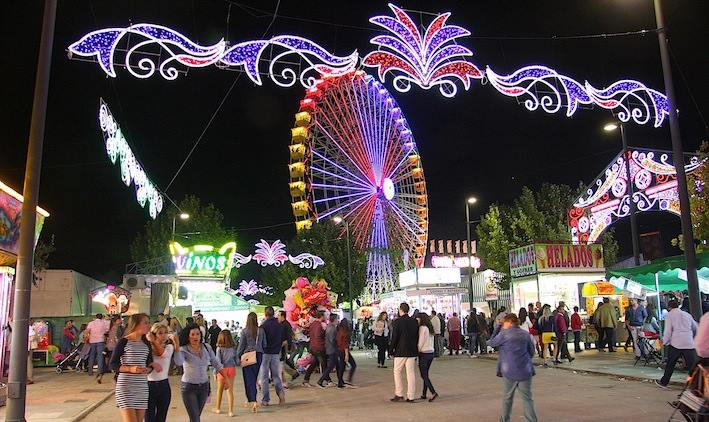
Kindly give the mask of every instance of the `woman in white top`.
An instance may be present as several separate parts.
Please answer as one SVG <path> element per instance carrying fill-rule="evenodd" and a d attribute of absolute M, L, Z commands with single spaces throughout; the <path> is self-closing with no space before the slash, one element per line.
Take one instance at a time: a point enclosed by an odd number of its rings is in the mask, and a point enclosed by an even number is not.
<path fill-rule="evenodd" d="M 150 343 L 153 361 L 159 363 L 161 370 L 151 372 L 148 376 L 149 398 L 147 411 L 145 415 L 145 422 L 165 422 L 171 399 L 171 390 L 168 378 L 168 374 L 172 357 L 174 353 L 176 365 L 181 366 L 183 363 L 182 354 L 173 352 L 179 352 L 179 341 L 175 341 L 175 335 L 168 335 L 168 327 L 160 323 L 153 324 L 147 337 Z"/>
<path fill-rule="evenodd" d="M 531 327 L 533 326 L 531 321 L 528 315 L 527 309 L 523 307 L 521 307 L 518 315 L 519 321 L 519 327 L 524 330 L 524 331 L 529 332 Z"/>
<path fill-rule="evenodd" d="M 438 396 L 429 378 L 429 371 L 434 358 L 434 331 L 428 314 L 424 313 L 419 313 L 416 318 L 419 322 L 418 343 L 418 360 L 420 372 L 423 379 L 423 392 L 421 398 L 426 399 L 427 390 L 430 390 L 433 395 L 428 402 L 433 402 Z"/>
<path fill-rule="evenodd" d="M 377 364 L 377 368 L 386 368 L 385 364 L 386 351 L 388 344 L 389 331 L 387 321 L 389 315 L 385 312 L 381 312 L 376 320 L 373 324 L 374 341 L 378 349 Z"/>

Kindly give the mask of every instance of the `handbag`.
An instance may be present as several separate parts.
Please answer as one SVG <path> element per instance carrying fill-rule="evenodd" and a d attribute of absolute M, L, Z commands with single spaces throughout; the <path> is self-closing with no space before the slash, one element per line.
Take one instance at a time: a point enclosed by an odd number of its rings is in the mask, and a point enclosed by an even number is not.
<path fill-rule="evenodd" d="M 256 363 L 257 363 L 256 351 L 250 351 L 242 354 L 240 361 L 240 366 L 245 367 L 250 366 Z"/>

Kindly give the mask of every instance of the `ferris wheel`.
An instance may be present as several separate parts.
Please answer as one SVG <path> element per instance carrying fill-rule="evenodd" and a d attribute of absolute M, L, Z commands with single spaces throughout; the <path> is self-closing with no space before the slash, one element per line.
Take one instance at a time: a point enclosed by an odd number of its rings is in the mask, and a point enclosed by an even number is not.
<path fill-rule="evenodd" d="M 293 201 L 292 206 L 298 231 L 310 228 L 313 222 L 338 216 L 346 220 L 355 246 L 367 253 L 367 294 L 375 300 L 381 292 L 392 290 L 395 286 L 394 259 L 402 259 L 407 267 L 409 262 L 422 267 L 425 254 L 428 228 L 428 213 L 426 187 L 422 165 L 411 131 L 397 103 L 380 83 L 362 72 L 358 71 L 335 77 L 324 77 L 308 90 L 296 115 L 290 148 L 290 190 Z"/>

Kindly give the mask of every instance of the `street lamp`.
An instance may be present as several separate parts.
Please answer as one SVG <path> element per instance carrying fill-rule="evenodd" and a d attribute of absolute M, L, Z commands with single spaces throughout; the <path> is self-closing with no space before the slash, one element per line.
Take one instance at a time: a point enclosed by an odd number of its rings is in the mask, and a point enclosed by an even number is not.
<path fill-rule="evenodd" d="M 172 240 L 174 243 L 175 237 L 176 219 L 179 217 L 182 221 L 187 220 L 191 217 L 188 213 L 182 212 L 181 213 L 174 216 L 172 222 Z"/>
<path fill-rule="evenodd" d="M 478 202 L 476 197 L 469 197 L 466 201 L 466 221 L 467 243 L 468 263 L 469 293 L 469 313 L 472 312 L 473 304 L 473 273 L 472 256 L 471 232 L 470 227 L 472 222 L 470 220 L 470 205 L 473 205 Z M 477 273 L 477 267 L 473 270 Z"/>
<path fill-rule="evenodd" d="M 352 291 L 352 272 L 351 263 L 350 242 L 350 238 L 349 225 L 348 221 L 339 216 L 335 216 L 332 220 L 335 224 L 345 223 L 346 239 L 347 256 L 348 274 L 348 287 L 350 302 L 351 322 L 352 328 L 354 331 L 354 311 Z"/>
<path fill-rule="evenodd" d="M 604 125 L 603 130 L 607 132 L 611 132 L 620 129 L 622 144 L 622 149 L 625 163 L 625 167 L 627 179 L 627 187 L 629 194 L 629 209 L 631 225 L 631 232 L 633 252 L 635 266 L 640 266 L 639 237 L 636 212 L 637 214 L 637 207 L 633 197 L 634 195 L 634 181 L 631 176 L 630 167 L 630 161 L 631 159 L 626 136 L 625 127 L 622 122 L 610 122 Z"/>

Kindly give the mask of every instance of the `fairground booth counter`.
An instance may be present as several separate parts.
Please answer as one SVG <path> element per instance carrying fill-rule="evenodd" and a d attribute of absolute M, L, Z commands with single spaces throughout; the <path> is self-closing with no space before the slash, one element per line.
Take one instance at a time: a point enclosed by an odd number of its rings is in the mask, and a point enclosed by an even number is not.
<path fill-rule="evenodd" d="M 399 290 L 383 293 L 378 305 L 379 311 L 383 311 L 395 316 L 400 303 L 407 302 L 412 310 L 417 309 L 422 312 L 430 314 L 433 309 L 451 317 L 454 312 L 461 314 L 462 297 L 467 294 L 469 290 L 459 287 L 461 280 L 460 268 L 454 267 L 447 268 L 415 268 L 399 274 Z"/>
<path fill-rule="evenodd" d="M 15 269 L 19 244 L 21 215 L 23 196 L 0 181 L 0 373 L 5 365 L 5 351 L 9 333 L 6 329 L 12 309 Z M 37 241 L 41 232 L 45 218 L 49 216 L 48 212 L 39 207 L 36 208 L 35 241 Z"/>

